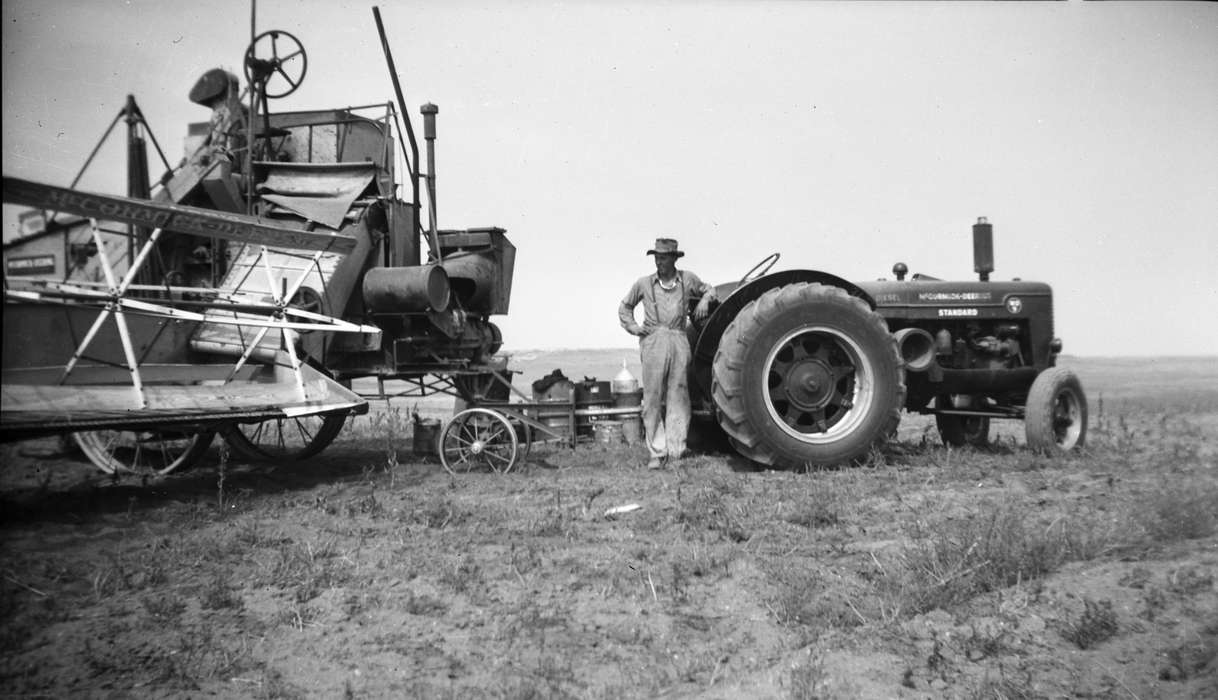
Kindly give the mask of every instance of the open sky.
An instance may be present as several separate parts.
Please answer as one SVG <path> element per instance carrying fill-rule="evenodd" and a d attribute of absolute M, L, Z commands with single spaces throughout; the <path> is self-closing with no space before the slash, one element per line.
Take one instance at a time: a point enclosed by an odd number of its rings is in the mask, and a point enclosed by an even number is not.
<path fill-rule="evenodd" d="M 972 278 L 970 225 L 981 215 L 995 224 L 996 279 L 1040 280 L 1054 285 L 1058 334 L 1070 355 L 1218 355 L 1218 3 L 679 2 L 381 2 L 380 6 L 410 110 L 430 101 L 440 106 L 437 149 L 438 213 L 442 229 L 501 225 L 518 247 L 511 314 L 499 320 L 507 348 L 628 347 L 634 342 L 617 324 L 616 306 L 633 279 L 654 269 L 645 253 L 657 236 L 675 237 L 688 252 L 680 264 L 713 283 L 737 279 L 768 253 L 782 253 L 779 269 L 805 266 L 860 280 L 890 276 L 893 263 L 949 280 Z M 206 120 L 209 112 L 186 99 L 195 78 L 214 66 L 239 72 L 250 35 L 248 0 L 5 0 L 3 7 L 3 174 L 67 186 L 129 94 L 135 95 L 157 139 L 176 163 L 189 122 Z M 299 91 L 271 105 L 275 111 L 384 103 L 394 98 L 369 1 L 263 0 L 257 3 L 257 30 L 282 29 L 300 38 L 309 55 L 308 73 Z M 115 139 L 80 184 L 83 190 L 123 191 L 122 139 Z M 5 206 L 4 238 L 14 236 L 14 211 Z"/>

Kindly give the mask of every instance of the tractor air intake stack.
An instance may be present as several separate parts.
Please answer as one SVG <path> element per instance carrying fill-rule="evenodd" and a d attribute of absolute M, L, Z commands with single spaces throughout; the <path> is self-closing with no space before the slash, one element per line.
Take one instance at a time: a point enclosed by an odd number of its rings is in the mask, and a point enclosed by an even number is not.
<path fill-rule="evenodd" d="M 979 276 L 980 281 L 989 281 L 989 274 L 994 270 L 993 251 L 993 235 L 992 226 L 985 217 L 979 217 L 977 223 L 973 225 L 973 239 L 974 267 Z"/>

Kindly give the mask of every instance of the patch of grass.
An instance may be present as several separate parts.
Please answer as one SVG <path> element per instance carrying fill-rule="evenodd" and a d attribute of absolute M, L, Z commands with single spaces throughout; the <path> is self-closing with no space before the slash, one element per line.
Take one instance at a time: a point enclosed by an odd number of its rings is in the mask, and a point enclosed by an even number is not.
<path fill-rule="evenodd" d="M 200 606 L 205 610 L 241 609 L 244 605 L 243 599 L 230 585 L 224 577 L 216 574 L 209 583 L 205 585 L 199 596 Z"/>
<path fill-rule="evenodd" d="M 1167 664 L 1160 669 L 1159 680 L 1178 681 L 1211 676 L 1214 684 L 1218 690 L 1218 617 L 1212 617 L 1208 624 L 1202 627 L 1195 636 L 1168 650 L 1167 655 Z"/>
<path fill-rule="evenodd" d="M 894 567 L 880 570 L 879 582 L 889 595 L 889 609 L 896 615 L 917 614 L 938 608 L 948 609 L 981 594 L 1044 576 L 1068 561 L 1095 557 L 1108 541 L 1107 531 L 1099 523 L 1083 518 L 1072 520 L 1062 518 L 1044 527 L 1024 515 L 1021 503 L 1009 502 L 984 507 L 959 520 L 942 520 L 931 523 L 916 523 L 912 529 L 913 542 L 897 555 Z"/>
<path fill-rule="evenodd" d="M 141 603 L 145 609 L 151 616 L 159 621 L 173 622 L 177 620 L 186 609 L 186 602 L 171 593 L 163 595 L 147 595 L 141 598 Z"/>
<path fill-rule="evenodd" d="M 1185 486 L 1176 486 L 1162 490 L 1152 499 L 1142 518 L 1148 536 L 1155 542 L 1169 543 L 1208 537 L 1218 529 L 1218 489 L 1212 486 L 1199 488 L 1196 483 Z"/>
<path fill-rule="evenodd" d="M 408 591 L 403 602 L 403 610 L 410 614 L 420 616 L 437 617 L 443 615 L 448 609 L 448 605 L 441 600 L 425 594 L 418 594 L 412 591 Z"/>
<path fill-rule="evenodd" d="M 317 607 L 298 602 L 279 611 L 277 623 L 302 631 L 307 627 L 315 625 L 317 620 L 321 617 L 321 612 Z"/>
<path fill-rule="evenodd" d="M 480 590 L 484 581 L 482 570 L 475 555 L 467 554 L 456 565 L 443 570 L 439 577 L 439 581 L 452 589 L 455 593 L 464 593 Z"/>
<path fill-rule="evenodd" d="M 1033 700 L 1044 696 L 1035 691 L 1032 684 L 1030 672 L 1025 672 L 1025 678 L 1014 678 L 1008 675 L 1000 666 L 998 678 L 992 677 L 988 671 L 980 684 L 971 695 L 972 700 Z"/>
<path fill-rule="evenodd" d="M 840 491 L 828 488 L 814 489 L 809 488 L 790 508 L 783 518 L 786 522 L 810 529 L 835 527 L 840 524 L 845 505 L 845 499 Z"/>
<path fill-rule="evenodd" d="M 337 550 L 334 539 L 315 544 L 308 542 L 296 543 L 276 551 L 276 558 L 260 578 L 263 583 L 287 590 L 293 590 L 296 602 L 305 603 L 320 595 L 324 590 L 341 584 L 347 580 L 348 574 L 337 560 Z"/>
<path fill-rule="evenodd" d="M 419 509 L 409 511 L 404 515 L 412 521 L 425 526 L 430 529 L 442 530 L 446 528 L 459 526 L 468 520 L 471 515 L 470 511 L 454 502 L 449 498 L 445 497 L 429 501 Z"/>
<path fill-rule="evenodd" d="M 809 643 L 826 630 L 855 627 L 867 621 L 839 584 L 829 581 L 814 569 L 800 564 L 771 564 L 768 574 L 774 593 L 766 599 L 767 606 L 779 623 L 798 632 L 803 643 Z"/>
<path fill-rule="evenodd" d="M 811 655 L 805 659 L 794 662 L 781 681 L 784 691 L 784 696 L 793 700 L 826 700 L 838 698 L 852 698 L 861 697 L 859 688 L 848 681 L 834 680 L 826 669 L 823 658 Z"/>
<path fill-rule="evenodd" d="M 677 494 L 679 509 L 675 517 L 675 522 L 684 526 L 687 531 L 701 536 L 708 532 L 714 533 L 721 538 L 737 543 L 747 541 L 751 536 L 744 524 L 743 513 L 725 498 L 724 489 L 713 484 L 695 489 L 693 495 L 683 495 L 683 489 L 679 489 Z"/>
<path fill-rule="evenodd" d="M 1067 621 L 1060 633 L 1064 638 L 1073 643 L 1080 649 L 1090 649 L 1116 635 L 1119 629 L 1117 618 L 1111 600 L 1095 601 L 1085 597 L 1083 613 L 1075 620 Z"/>
<path fill-rule="evenodd" d="M 556 488 L 553 492 L 553 502 L 543 508 L 539 514 L 528 519 L 523 532 L 532 537 L 558 537 L 569 538 L 572 534 L 574 527 L 572 507 L 564 505 L 562 501 L 562 492 Z"/>
<path fill-rule="evenodd" d="M 670 559 L 670 574 L 669 587 L 676 602 L 687 602 L 690 598 L 691 589 L 699 583 L 710 583 L 729 575 L 729 566 L 736 553 L 726 548 L 722 550 L 703 544 L 691 544 L 679 549 Z"/>

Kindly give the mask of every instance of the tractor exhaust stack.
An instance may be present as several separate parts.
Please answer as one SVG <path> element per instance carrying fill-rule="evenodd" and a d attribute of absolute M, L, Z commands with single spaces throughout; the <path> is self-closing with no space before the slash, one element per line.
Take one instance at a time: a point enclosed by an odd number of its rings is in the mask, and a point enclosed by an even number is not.
<path fill-rule="evenodd" d="M 977 223 L 973 225 L 973 244 L 975 272 L 979 274 L 979 281 L 989 281 L 989 274 L 994 271 L 993 236 L 992 225 L 988 222 L 986 217 L 979 217 Z"/>

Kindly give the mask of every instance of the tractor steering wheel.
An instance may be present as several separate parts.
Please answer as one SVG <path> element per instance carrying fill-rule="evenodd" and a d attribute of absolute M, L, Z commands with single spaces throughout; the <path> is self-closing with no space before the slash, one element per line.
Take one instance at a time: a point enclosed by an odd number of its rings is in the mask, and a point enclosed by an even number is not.
<path fill-rule="evenodd" d="M 780 253 L 775 252 L 765 258 L 747 272 L 741 279 L 738 285 L 743 285 L 750 281 L 763 275 L 771 269 L 780 257 Z"/>
<path fill-rule="evenodd" d="M 290 33 L 280 30 L 271 30 L 258 35 L 247 48 L 244 59 L 244 75 L 251 84 L 263 83 L 265 96 L 272 99 L 284 97 L 292 93 L 300 86 L 307 71 L 307 55 L 300 41 Z M 272 83 L 278 76 L 285 85 L 281 87 Z M 282 36 L 287 46 L 281 51 L 279 41 Z M 264 55 L 269 52 L 269 57 L 258 56 L 260 52 Z"/>

